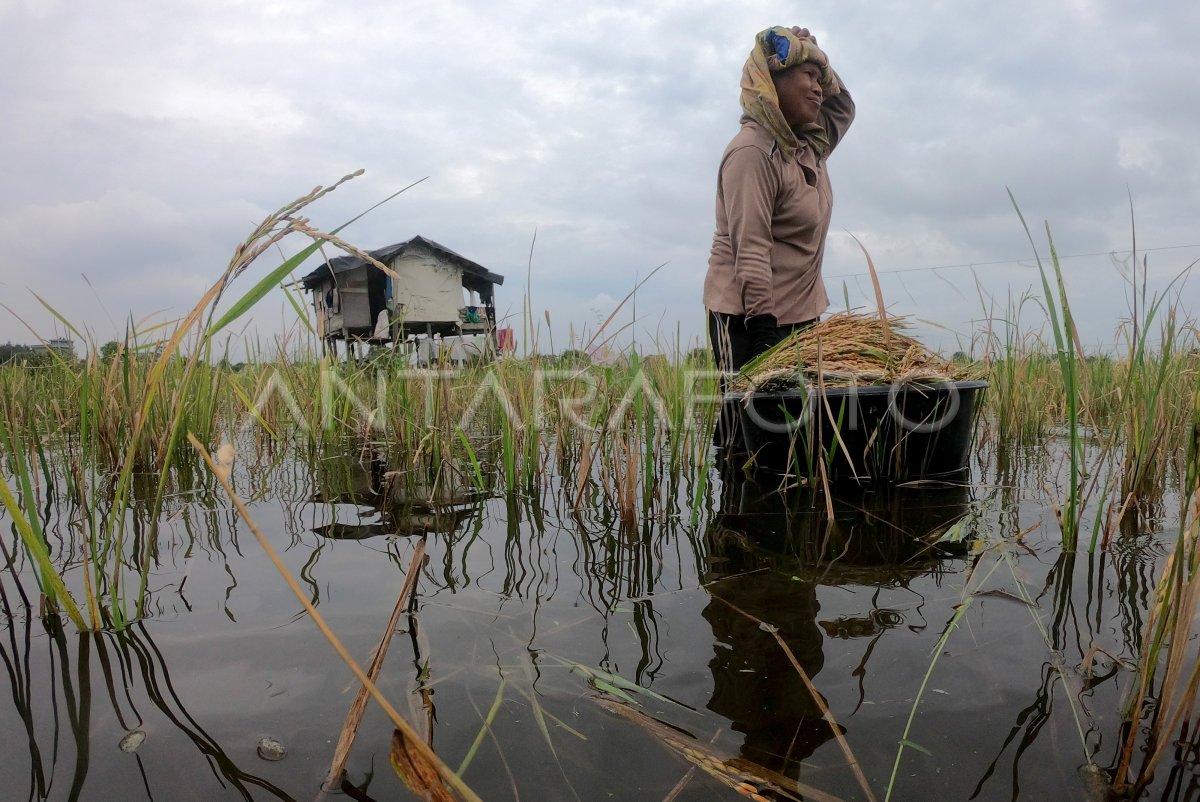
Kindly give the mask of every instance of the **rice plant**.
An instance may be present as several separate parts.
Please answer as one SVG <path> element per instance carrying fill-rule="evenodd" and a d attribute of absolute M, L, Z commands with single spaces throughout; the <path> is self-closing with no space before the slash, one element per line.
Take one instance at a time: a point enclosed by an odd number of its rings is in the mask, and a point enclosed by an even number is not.
<path fill-rule="evenodd" d="M 1196 626 L 1200 605 L 1200 487 L 1200 483 L 1193 485 L 1189 515 L 1181 523 L 1173 551 L 1163 566 L 1145 628 L 1136 681 L 1122 711 L 1125 724 L 1123 744 L 1113 786 L 1127 798 L 1137 799 L 1153 779 L 1157 767 L 1171 750 L 1180 758 L 1199 747 L 1197 721 L 1200 681 L 1200 656 L 1196 647 Z M 1135 765 L 1135 752 L 1142 755 L 1140 765 Z M 1195 456 L 1190 468 L 1195 479 Z M 1198 422 L 1195 436 L 1200 440 L 1200 426 Z"/>

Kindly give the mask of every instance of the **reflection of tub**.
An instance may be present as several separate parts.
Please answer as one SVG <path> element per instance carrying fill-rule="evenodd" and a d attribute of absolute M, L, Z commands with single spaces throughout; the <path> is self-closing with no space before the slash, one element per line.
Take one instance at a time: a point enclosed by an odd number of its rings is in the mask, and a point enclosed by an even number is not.
<path fill-rule="evenodd" d="M 431 533 L 453 535 L 462 523 L 476 514 L 479 500 L 483 498 L 468 482 L 469 473 L 460 469 L 429 472 L 418 467 L 401 470 L 388 470 L 386 456 L 359 444 L 328 456 L 317 463 L 317 490 L 313 497 L 314 502 L 331 505 L 352 505 L 359 508 L 350 522 L 335 521 L 312 529 L 318 534 L 331 539 L 360 540 L 381 535 L 410 536 Z M 373 508 L 371 512 L 364 511 L 363 507 Z"/>
<path fill-rule="evenodd" d="M 316 527 L 312 531 L 326 538 L 344 540 L 362 540 L 372 537 L 386 535 L 401 537 L 435 534 L 453 535 L 462 522 L 472 517 L 476 511 L 468 509 L 435 508 L 431 510 L 418 510 L 408 506 L 407 508 L 390 508 L 382 512 L 376 521 L 355 524 L 336 522 Z"/>
<path fill-rule="evenodd" d="M 892 630 L 923 627 L 921 592 L 890 594 L 887 590 L 923 586 L 917 577 L 942 571 L 942 559 L 965 554 L 968 547 L 952 533 L 969 529 L 969 523 L 957 526 L 971 511 L 971 488 L 959 483 L 924 482 L 915 487 L 884 484 L 824 488 L 790 486 L 780 492 L 777 479 L 760 482 L 728 463 L 720 478 L 719 506 L 702 535 L 705 570 L 700 580 L 713 599 L 701 610 L 712 631 L 712 652 L 708 662 L 713 688 L 706 708 L 728 720 L 729 737 L 741 737 L 739 759 L 795 780 L 805 778 L 804 762 L 834 736 L 821 711 L 835 705 L 820 694 L 835 690 L 838 701 L 846 699 L 848 675 L 821 676 L 831 639 L 871 638 L 865 648 L 855 648 L 860 706 L 865 700 L 868 669 L 874 683 L 889 684 L 888 669 L 867 668 L 877 641 Z M 847 648 L 838 644 L 829 651 L 838 669 Z M 840 732 L 857 720 L 839 716 Z M 827 595 L 821 586 L 843 588 Z M 821 607 L 836 595 L 837 601 L 823 611 Z"/>
<path fill-rule="evenodd" d="M 818 454 L 824 454 L 829 478 L 852 478 L 900 481 L 956 475 L 967 470 L 975 416 L 986 381 L 960 381 L 829 388 L 822 393 L 799 389 L 782 391 L 726 394 L 725 403 L 736 403 L 745 447 L 761 467 L 790 470 L 804 476 L 819 476 Z"/>
<path fill-rule="evenodd" d="M 924 483 L 918 486 L 868 485 L 838 485 L 827 498 L 820 488 L 796 487 L 780 492 L 772 479 L 761 483 L 735 469 L 721 476 L 720 507 L 706 531 L 706 556 L 711 560 L 705 582 L 766 567 L 790 576 L 817 576 L 821 582 L 874 585 L 929 571 L 943 558 L 966 554 L 968 544 L 955 526 L 971 511 L 971 487 L 957 483 Z"/>

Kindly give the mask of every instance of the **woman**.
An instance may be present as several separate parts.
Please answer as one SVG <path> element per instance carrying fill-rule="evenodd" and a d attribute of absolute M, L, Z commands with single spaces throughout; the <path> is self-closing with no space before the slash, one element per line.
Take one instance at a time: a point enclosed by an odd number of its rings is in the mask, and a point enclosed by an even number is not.
<path fill-rule="evenodd" d="M 854 119 L 854 103 L 808 29 L 773 27 L 759 33 L 743 71 L 741 84 L 742 126 L 723 154 L 718 177 L 715 232 L 704 289 L 704 302 L 708 311 L 710 341 L 721 373 L 733 372 L 795 330 L 814 323 L 829 305 L 820 270 L 832 208 L 832 196 L 825 162 Z M 723 413 L 718 440 L 731 431 Z"/>

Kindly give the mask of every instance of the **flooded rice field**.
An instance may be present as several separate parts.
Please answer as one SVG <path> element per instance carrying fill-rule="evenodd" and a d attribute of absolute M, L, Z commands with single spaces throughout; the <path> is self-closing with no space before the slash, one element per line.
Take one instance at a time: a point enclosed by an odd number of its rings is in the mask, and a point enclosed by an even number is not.
<path fill-rule="evenodd" d="M 377 683 L 380 690 L 473 792 L 483 799 L 656 800 L 759 799 L 1102 799 L 1122 746 L 1121 704 L 1130 689 L 1159 570 L 1178 533 L 1181 502 L 1169 493 L 1156 508 L 1124 515 L 1107 550 L 1064 550 L 1052 494 L 1061 454 L 1016 453 L 974 464 L 970 484 L 779 492 L 717 463 L 702 486 L 680 484 L 662 514 L 631 527 L 604 499 L 551 486 L 542 494 L 490 497 L 394 471 L 383 453 L 354 448 L 311 461 L 277 459 L 269 470 L 234 469 L 234 485 L 301 590 L 361 665 L 370 664 L 419 548 L 412 603 L 403 602 Z M 218 484 L 198 481 L 201 490 L 167 499 L 154 540 L 144 614 L 126 624 L 83 633 L 61 616 L 39 617 L 34 571 L 6 517 L 0 651 L 11 692 L 0 706 L 0 781 L 10 799 L 416 799 L 397 773 L 414 774 L 391 720 L 370 702 L 339 779 L 322 790 L 359 683 L 315 626 Z M 85 560 L 70 532 L 79 513 L 53 483 L 36 488 L 39 518 L 60 565 Z M 1150 792 L 1156 798 L 1197 799 L 1195 756 L 1183 744 L 1162 764 Z M 129 537 L 149 539 L 149 520 L 130 520 Z"/>
<path fill-rule="evenodd" d="M 1046 296 L 987 306 L 986 328 L 942 370 L 915 370 L 909 353 L 880 357 L 872 315 L 854 315 L 851 329 L 816 339 L 815 362 L 783 343 L 755 392 L 731 398 L 706 349 L 642 355 L 637 348 L 591 363 L 627 326 L 608 331 L 635 287 L 579 349 L 540 355 L 527 295 L 528 354 L 421 367 L 386 349 L 343 365 L 286 336 L 273 357 L 248 344 L 250 363 L 228 362 L 233 325 L 329 240 L 298 213 L 357 173 L 281 207 L 255 229 L 190 312 L 73 359 L 57 356 L 0 367 L 0 654 L 10 693 L 0 705 L 0 782 L 5 798 L 36 800 L 585 800 L 1198 799 L 1200 687 L 1200 327 L 1176 295 L 1148 296 L 1144 279 L 1114 337 L 1115 356 L 1085 352 L 1074 329 L 1057 256 L 1038 266 Z M 763 432 L 788 433 L 782 464 L 804 477 L 753 476 L 709 447 L 716 423 L 731 408 Z M 841 468 L 900 479 L 952 470 L 938 458 L 953 451 L 962 482 L 842 487 Z M 243 290 L 229 285 L 292 233 L 308 244 Z M 1053 343 L 1019 323 L 1026 300 L 1046 310 Z M 777 390 L 763 382 L 785 380 L 775 404 L 783 419 L 751 412 L 755 398 Z M 943 387 L 988 384 L 981 407 Z M 904 326 L 879 306 L 884 344 Z M 294 297 L 298 330 L 317 331 Z"/>

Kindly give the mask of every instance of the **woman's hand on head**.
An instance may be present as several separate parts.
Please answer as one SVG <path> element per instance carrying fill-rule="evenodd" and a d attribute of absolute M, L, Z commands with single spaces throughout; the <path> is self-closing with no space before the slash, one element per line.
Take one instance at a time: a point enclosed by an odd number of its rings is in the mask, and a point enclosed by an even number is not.
<path fill-rule="evenodd" d="M 807 39 L 813 42 L 813 44 L 817 44 L 815 37 L 810 32 L 807 28 L 803 28 L 798 26 L 793 26 L 790 30 L 796 37 L 803 39 Z"/>

